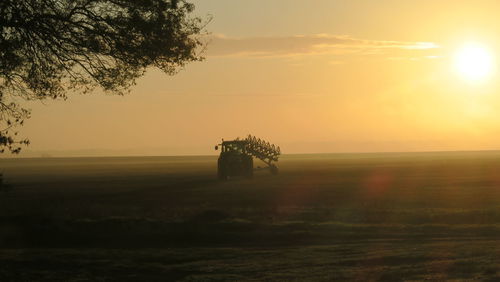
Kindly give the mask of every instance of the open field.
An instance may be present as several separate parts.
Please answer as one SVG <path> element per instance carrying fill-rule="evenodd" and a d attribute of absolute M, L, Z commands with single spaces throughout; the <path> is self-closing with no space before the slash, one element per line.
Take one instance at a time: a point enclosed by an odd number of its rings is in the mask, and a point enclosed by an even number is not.
<path fill-rule="evenodd" d="M 264 171 L 256 173 L 254 179 L 231 179 L 224 183 L 216 180 L 216 157 L 162 157 L 51 159 L 1 159 L 0 164 L 9 186 L 0 195 L 0 281 L 77 281 L 252 280 L 371 280 L 472 279 L 498 281 L 500 277 L 500 152 L 454 152 L 450 153 L 419 153 L 296 155 L 284 156 L 280 162 L 280 175 L 273 176 Z"/>

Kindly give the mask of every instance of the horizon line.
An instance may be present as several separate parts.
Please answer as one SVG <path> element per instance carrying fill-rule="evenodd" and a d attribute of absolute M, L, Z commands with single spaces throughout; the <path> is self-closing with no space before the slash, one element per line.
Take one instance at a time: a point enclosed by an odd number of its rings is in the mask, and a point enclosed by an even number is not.
<path fill-rule="evenodd" d="M 495 152 L 500 153 L 500 149 L 486 149 L 482 150 L 438 150 L 416 151 L 369 151 L 335 152 L 311 153 L 289 153 L 281 154 L 281 156 L 313 155 L 352 155 L 356 154 L 360 155 L 383 154 L 411 154 L 446 153 L 480 153 Z M 53 159 L 76 158 L 142 158 L 149 157 L 153 158 L 172 157 L 217 157 L 219 154 L 197 154 L 189 155 L 185 154 L 183 155 L 92 155 L 84 156 L 86 155 L 68 156 L 41 156 L 37 157 L 33 156 L 21 157 L 23 156 L 12 157 L 8 157 L 0 156 L 0 160 L 25 159 Z"/>

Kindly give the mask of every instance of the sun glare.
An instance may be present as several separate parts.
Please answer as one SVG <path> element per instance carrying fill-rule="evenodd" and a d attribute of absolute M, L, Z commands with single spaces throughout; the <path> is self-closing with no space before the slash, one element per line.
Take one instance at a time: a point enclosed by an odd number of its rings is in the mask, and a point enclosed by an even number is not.
<path fill-rule="evenodd" d="M 492 53 L 483 45 L 476 43 L 468 43 L 458 50 L 455 56 L 455 65 L 456 69 L 460 75 L 468 81 L 473 82 L 481 82 L 486 80 L 492 76 L 495 67 L 494 60 Z"/>

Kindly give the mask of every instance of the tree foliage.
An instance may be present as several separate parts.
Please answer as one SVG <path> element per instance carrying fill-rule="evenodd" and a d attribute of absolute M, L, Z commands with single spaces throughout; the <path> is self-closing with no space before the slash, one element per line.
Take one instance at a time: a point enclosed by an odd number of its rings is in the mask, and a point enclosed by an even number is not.
<path fill-rule="evenodd" d="M 148 67 L 156 67 L 171 75 L 175 73 L 187 63 L 200 60 L 199 49 L 203 44 L 200 39 L 204 23 L 199 17 L 192 16 L 194 5 L 183 0 L 0 0 L 0 151 L 7 149 L 15 153 L 19 152 L 19 143 L 28 144 L 27 140 L 15 141 L 14 127 L 21 124 L 30 116 L 30 111 L 22 107 L 22 102 L 28 100 L 65 99 L 68 92 L 80 92 L 85 93 L 99 87 L 108 92 L 124 94 L 138 77 L 142 76 Z"/>

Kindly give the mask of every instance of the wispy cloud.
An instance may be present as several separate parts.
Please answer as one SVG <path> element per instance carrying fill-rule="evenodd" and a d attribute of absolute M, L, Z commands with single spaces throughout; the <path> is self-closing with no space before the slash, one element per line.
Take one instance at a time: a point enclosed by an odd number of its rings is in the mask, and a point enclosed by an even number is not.
<path fill-rule="evenodd" d="M 207 51 L 209 56 L 226 57 L 224 56 L 253 57 L 282 57 L 304 55 L 312 55 L 331 54 L 335 55 L 352 54 L 361 54 L 368 55 L 394 53 L 394 50 L 403 51 L 429 50 L 439 48 L 437 44 L 430 42 L 417 42 L 372 40 L 360 39 L 346 36 L 323 34 L 316 34 L 314 35 L 301 35 L 277 37 L 247 37 L 241 38 L 229 37 L 222 35 L 212 35 L 210 39 L 210 43 Z"/>

